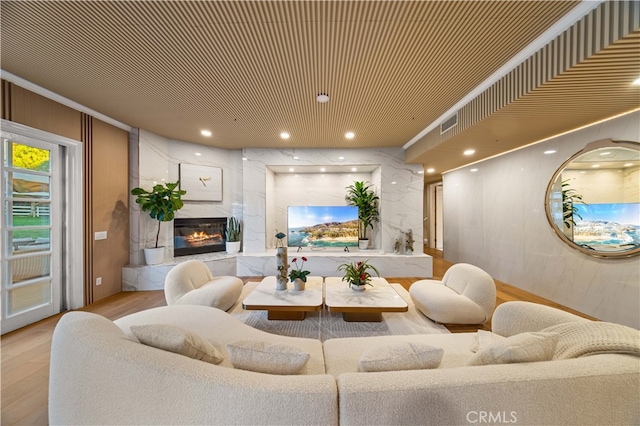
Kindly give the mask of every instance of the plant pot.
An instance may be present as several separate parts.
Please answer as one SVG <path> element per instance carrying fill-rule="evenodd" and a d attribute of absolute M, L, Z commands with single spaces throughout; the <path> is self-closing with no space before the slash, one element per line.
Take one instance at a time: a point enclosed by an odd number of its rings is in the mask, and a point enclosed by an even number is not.
<path fill-rule="evenodd" d="M 147 265 L 155 265 L 163 263 L 164 257 L 165 247 L 159 247 L 157 248 L 145 248 L 144 251 L 145 261 Z"/>
<path fill-rule="evenodd" d="M 369 239 L 359 239 L 359 243 L 358 241 L 360 251 L 361 250 L 365 250 L 368 249 L 369 243 Z"/>
<path fill-rule="evenodd" d="M 351 288 L 355 291 L 361 291 L 359 292 L 366 290 L 366 285 L 351 285 Z"/>
<path fill-rule="evenodd" d="M 224 244 L 226 244 L 226 252 L 229 254 L 235 254 L 239 253 L 240 249 L 241 242 L 239 241 L 228 241 Z"/>
<path fill-rule="evenodd" d="M 301 291 L 305 290 L 305 282 L 298 278 L 296 278 L 293 283 L 294 285 L 294 290 L 297 291 Z"/>

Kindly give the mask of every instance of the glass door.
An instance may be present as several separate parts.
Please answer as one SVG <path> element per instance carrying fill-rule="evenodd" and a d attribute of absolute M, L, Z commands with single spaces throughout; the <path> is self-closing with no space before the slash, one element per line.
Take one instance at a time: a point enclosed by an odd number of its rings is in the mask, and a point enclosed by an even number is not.
<path fill-rule="evenodd" d="M 61 176 L 59 160 L 59 146 L 41 141 L 20 138 L 20 142 L 3 138 L 2 143 L 2 233 L 1 275 L 2 281 L 1 326 L 3 334 L 60 312 L 61 308 L 62 234 L 62 205 Z"/>

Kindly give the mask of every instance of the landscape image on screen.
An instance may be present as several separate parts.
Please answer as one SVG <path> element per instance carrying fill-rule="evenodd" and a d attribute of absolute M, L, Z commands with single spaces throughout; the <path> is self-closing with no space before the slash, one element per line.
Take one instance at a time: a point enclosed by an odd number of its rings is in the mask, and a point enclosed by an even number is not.
<path fill-rule="evenodd" d="M 573 239 L 575 243 L 590 246 L 600 250 L 625 250 L 640 245 L 640 203 L 613 203 L 609 204 L 590 204 L 586 205 L 574 204 L 577 213 L 582 219 L 574 215 L 575 224 L 573 231 Z"/>
<path fill-rule="evenodd" d="M 288 206 L 288 246 L 293 247 L 358 247 L 358 208 L 353 206 Z"/>

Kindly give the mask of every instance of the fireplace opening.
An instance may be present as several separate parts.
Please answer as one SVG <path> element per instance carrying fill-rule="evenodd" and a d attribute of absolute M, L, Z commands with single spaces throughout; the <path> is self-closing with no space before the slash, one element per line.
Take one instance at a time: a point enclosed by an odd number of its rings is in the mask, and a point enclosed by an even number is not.
<path fill-rule="evenodd" d="M 225 232 L 228 218 L 200 218 L 174 219 L 174 256 L 181 256 L 214 252 L 225 251 Z"/>

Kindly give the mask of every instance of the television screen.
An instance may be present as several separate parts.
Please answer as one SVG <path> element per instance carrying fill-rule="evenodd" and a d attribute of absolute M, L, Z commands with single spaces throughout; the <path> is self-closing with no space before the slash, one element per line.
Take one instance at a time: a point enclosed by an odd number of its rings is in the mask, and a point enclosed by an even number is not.
<path fill-rule="evenodd" d="M 573 204 L 577 214 L 574 214 L 575 225 L 573 231 L 573 239 L 575 243 L 590 246 L 599 250 L 605 249 L 618 250 L 640 245 L 640 203 L 613 203 L 609 204 Z"/>
<path fill-rule="evenodd" d="M 353 206 L 288 206 L 288 246 L 293 247 L 358 247 L 358 208 Z"/>

